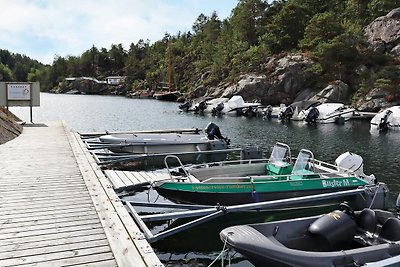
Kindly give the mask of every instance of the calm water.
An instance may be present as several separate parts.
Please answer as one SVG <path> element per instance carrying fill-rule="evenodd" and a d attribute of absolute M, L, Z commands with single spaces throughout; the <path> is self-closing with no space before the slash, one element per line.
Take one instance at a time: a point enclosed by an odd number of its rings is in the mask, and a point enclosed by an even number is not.
<path fill-rule="evenodd" d="M 369 131 L 369 123 L 365 121 L 351 121 L 341 125 L 334 124 L 311 126 L 296 122 L 285 124 L 275 121 L 265 121 L 259 118 L 247 118 L 227 116 L 223 117 L 201 116 L 179 112 L 178 104 L 145 99 L 130 99 L 122 97 L 78 95 L 58 95 L 41 93 L 41 107 L 33 108 L 33 121 L 38 122 L 60 120 L 64 120 L 69 128 L 80 132 L 101 131 L 169 129 L 198 127 L 203 128 L 210 122 L 216 123 L 221 129 L 222 134 L 229 137 L 234 146 L 245 145 L 256 145 L 262 147 L 268 155 L 272 146 L 278 141 L 290 144 L 294 156 L 302 147 L 313 151 L 316 158 L 329 162 L 333 162 L 337 156 L 344 152 L 349 151 L 359 154 L 364 158 L 364 170 L 366 174 L 374 173 L 377 178 L 387 183 L 391 192 L 392 206 L 400 189 L 397 179 L 400 172 L 400 132 L 391 132 L 380 135 L 372 135 Z M 222 248 L 222 242 L 215 245 L 201 234 L 215 228 L 202 229 L 201 226 L 198 231 L 190 232 L 180 238 L 171 239 L 167 242 L 157 244 L 156 249 L 160 257 L 165 260 L 170 259 L 172 263 L 167 266 L 207 266 L 211 260 Z M 11 111 L 24 120 L 29 121 L 29 108 L 20 108 L 10 107 Z M 232 266 L 248 266 L 248 262 L 242 261 Z M 223 222 L 216 222 L 220 226 Z M 187 242 L 181 242 L 184 238 Z"/>

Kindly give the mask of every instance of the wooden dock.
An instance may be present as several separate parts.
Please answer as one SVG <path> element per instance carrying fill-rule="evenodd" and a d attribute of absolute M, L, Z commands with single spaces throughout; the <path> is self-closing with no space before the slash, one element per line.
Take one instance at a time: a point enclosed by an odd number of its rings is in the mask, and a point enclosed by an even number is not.
<path fill-rule="evenodd" d="M 112 184 L 115 191 L 119 192 L 132 189 L 136 187 L 145 186 L 150 185 L 155 182 L 165 180 L 169 180 L 171 176 L 167 173 L 148 171 L 130 171 L 108 170 L 103 171 Z"/>
<path fill-rule="evenodd" d="M 69 132 L 62 123 L 52 123 L 27 125 L 21 135 L 15 139 L 0 146 L 0 183 L 1 187 L 0 202 L 0 266 L 115 266 L 154 267 L 163 266 L 158 258 L 120 201 L 109 182 L 84 146 L 78 134 Z"/>

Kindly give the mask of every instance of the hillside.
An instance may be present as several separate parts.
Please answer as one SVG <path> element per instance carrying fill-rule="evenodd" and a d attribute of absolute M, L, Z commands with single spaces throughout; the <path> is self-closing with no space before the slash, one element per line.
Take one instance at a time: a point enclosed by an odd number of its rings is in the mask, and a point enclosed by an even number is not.
<path fill-rule="evenodd" d="M 156 90 L 161 82 L 167 82 L 190 97 L 205 95 L 218 96 L 223 95 L 240 94 L 247 100 L 258 100 L 265 104 L 288 103 L 292 101 L 322 95 L 325 99 L 340 95 L 339 100 L 352 104 L 366 110 L 375 110 L 387 105 L 395 104 L 399 99 L 400 70 L 399 65 L 400 46 L 399 35 L 400 18 L 398 8 L 400 4 L 399 0 L 368 0 L 364 1 L 348 0 L 317 1 L 313 0 L 281 0 L 277 1 L 253 0 L 240 0 L 227 19 L 221 20 L 216 12 L 209 15 L 200 14 L 194 22 L 191 31 L 181 32 L 174 35 L 166 33 L 163 39 L 152 43 L 142 40 L 132 43 L 127 50 L 120 44 L 114 44 L 108 49 L 93 46 L 79 56 L 56 57 L 51 66 L 43 66 L 37 71 L 31 73 L 30 79 L 40 79 L 42 91 L 65 92 L 73 90 L 64 78 L 71 77 L 93 77 L 102 81 L 108 76 L 126 76 L 126 83 L 116 88 L 97 88 L 91 84 L 78 85 L 91 93 L 109 93 L 123 95 L 129 95 L 141 89 L 148 89 Z M 326 89 L 337 85 L 341 88 L 330 91 Z"/>
<path fill-rule="evenodd" d="M 13 139 L 19 135 L 22 131 L 23 130 L 21 125 L 17 123 L 19 120 L 16 116 L 7 110 L 7 109 L 0 107 L 0 144 L 6 143 L 7 142 Z"/>

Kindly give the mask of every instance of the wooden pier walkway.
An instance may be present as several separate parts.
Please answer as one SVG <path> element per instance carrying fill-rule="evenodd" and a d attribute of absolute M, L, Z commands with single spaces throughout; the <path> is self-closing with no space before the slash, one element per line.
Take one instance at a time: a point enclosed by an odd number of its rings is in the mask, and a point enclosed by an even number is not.
<path fill-rule="evenodd" d="M 0 146 L 0 266 L 111 266 L 154 267 L 163 266 L 158 258 L 120 201 L 109 182 L 84 146 L 78 134 L 67 131 L 62 122 L 29 125 L 18 138 Z"/>
<path fill-rule="evenodd" d="M 130 171 L 108 170 L 103 171 L 112 184 L 115 191 L 120 192 L 124 190 L 129 190 L 137 187 L 149 185 L 155 182 L 165 180 L 169 180 L 171 176 L 167 173 L 158 172 L 150 171 Z"/>

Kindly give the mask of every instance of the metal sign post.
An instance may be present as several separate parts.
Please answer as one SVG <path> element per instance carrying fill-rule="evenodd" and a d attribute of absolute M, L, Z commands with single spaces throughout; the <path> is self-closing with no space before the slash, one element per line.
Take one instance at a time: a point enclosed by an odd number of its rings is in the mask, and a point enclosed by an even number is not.
<path fill-rule="evenodd" d="M 30 122 L 33 123 L 33 106 L 40 106 L 40 84 L 37 82 L 30 83 L 26 82 L 0 82 L 0 106 L 6 106 L 8 110 L 10 106 L 30 106 Z"/>

